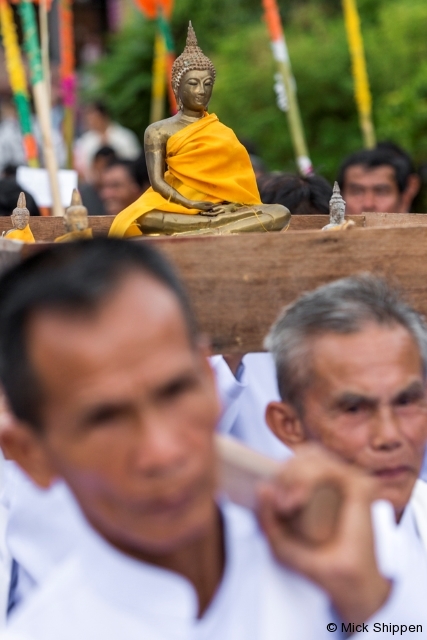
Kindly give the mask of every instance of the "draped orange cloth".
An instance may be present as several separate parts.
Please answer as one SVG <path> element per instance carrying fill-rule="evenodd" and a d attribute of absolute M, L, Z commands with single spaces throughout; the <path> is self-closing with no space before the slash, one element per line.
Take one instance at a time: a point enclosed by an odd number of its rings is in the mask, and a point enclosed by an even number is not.
<path fill-rule="evenodd" d="M 190 200 L 209 201 L 214 203 L 229 202 L 247 205 L 261 204 L 255 177 L 248 153 L 231 129 L 220 123 L 215 114 L 210 114 L 187 126 L 170 137 L 167 143 L 166 158 L 168 169 L 165 174 L 165 181 L 182 195 Z M 140 198 L 117 215 L 112 224 L 109 236 L 123 237 L 141 234 L 134 223 L 141 216 L 153 210 L 157 210 L 168 213 L 181 213 L 187 215 L 193 215 L 200 212 L 168 201 L 150 187 Z"/>
<path fill-rule="evenodd" d="M 24 229 L 20 230 L 21 229 L 13 229 L 7 232 L 4 237 L 10 240 L 19 240 L 26 243 L 35 243 L 35 239 L 29 225 L 27 225 Z"/>

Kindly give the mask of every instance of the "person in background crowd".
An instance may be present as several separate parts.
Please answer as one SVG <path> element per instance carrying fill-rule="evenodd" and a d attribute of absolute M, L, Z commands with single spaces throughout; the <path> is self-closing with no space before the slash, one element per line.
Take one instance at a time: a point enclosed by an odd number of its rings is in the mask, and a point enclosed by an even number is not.
<path fill-rule="evenodd" d="M 337 179 L 344 199 L 346 203 L 346 215 L 360 215 L 366 212 L 391 213 L 407 213 L 411 212 L 412 203 L 420 189 L 420 178 L 414 168 L 411 158 L 398 146 L 393 143 L 384 142 L 378 144 L 375 149 L 356 152 L 344 160 L 339 170 Z"/>
<path fill-rule="evenodd" d="M 40 211 L 32 195 L 21 187 L 16 180 L 16 166 L 8 165 L 4 167 L 0 181 L 0 216 L 10 216 L 13 210 L 16 207 L 20 192 L 23 191 L 26 197 L 26 204 L 31 216 L 41 216 Z"/>
<path fill-rule="evenodd" d="M 26 166 L 27 162 L 23 142 L 23 138 L 14 103 L 10 99 L 1 101 L 0 108 L 0 171 L 2 171 L 6 165 L 21 166 Z M 57 129 L 52 128 L 52 140 L 59 167 L 63 167 L 66 159 L 66 152 L 63 140 L 62 135 Z M 34 134 L 38 148 L 40 162 L 43 166 L 43 151 L 41 130 L 36 117 L 32 121 Z"/>
<path fill-rule="evenodd" d="M 275 173 L 259 177 L 258 184 L 262 202 L 269 204 L 277 203 L 283 205 L 289 209 L 292 215 L 329 214 L 329 202 L 332 196 L 332 188 L 325 178 L 318 175 L 303 176 L 289 173 Z"/>
<path fill-rule="evenodd" d="M 80 181 L 79 188 L 83 203 L 87 208 L 90 215 L 105 215 L 106 211 L 102 200 L 100 194 L 102 183 L 102 176 L 105 169 L 118 160 L 116 153 L 111 147 L 103 146 L 96 152 L 92 162 L 89 182 Z"/>
<path fill-rule="evenodd" d="M 148 175 L 144 166 L 145 161 L 141 155 L 137 162 L 132 162 L 119 159 L 106 168 L 102 176 L 101 183 L 100 195 L 106 214 L 115 216 L 132 203 L 150 186 L 148 180 Z"/>
<path fill-rule="evenodd" d="M 90 182 L 91 178 L 91 168 L 94 157 L 96 153 L 101 147 L 108 146 L 112 148 L 120 159 L 135 160 L 141 151 L 141 147 L 137 137 L 132 131 L 112 121 L 104 104 L 100 102 L 95 102 L 85 106 L 84 115 L 86 132 L 75 142 L 75 159 L 76 167 L 79 173 L 86 181 Z"/>
<path fill-rule="evenodd" d="M 120 159 L 114 149 L 109 146 L 104 146 L 98 149 L 93 158 L 90 173 L 90 184 L 93 185 L 98 192 L 102 185 L 102 178 L 104 171 L 116 161 Z"/>

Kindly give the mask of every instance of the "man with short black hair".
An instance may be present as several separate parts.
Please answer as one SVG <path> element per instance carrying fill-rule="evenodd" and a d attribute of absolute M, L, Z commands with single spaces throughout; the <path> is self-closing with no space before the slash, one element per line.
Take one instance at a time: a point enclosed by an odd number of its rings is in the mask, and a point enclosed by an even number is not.
<path fill-rule="evenodd" d="M 104 169 L 101 179 L 100 197 L 103 202 L 105 210 L 108 215 L 116 215 L 132 203 L 149 187 L 148 174 L 145 176 L 143 170 L 143 166 L 140 161 L 139 163 L 122 160 L 115 160 L 109 166 Z"/>
<path fill-rule="evenodd" d="M 375 149 L 365 150 L 354 153 L 344 160 L 339 170 L 337 180 L 346 203 L 346 215 L 360 215 L 366 212 L 391 213 L 410 213 L 412 203 L 420 188 L 420 178 L 416 173 L 410 157 L 396 145 L 389 143 L 380 143 Z"/>
<path fill-rule="evenodd" d="M 281 204 L 289 209 L 292 215 L 329 215 L 329 202 L 332 196 L 332 188 L 326 179 L 319 175 L 314 175 L 304 176 L 288 173 L 275 173 L 262 176 L 258 179 L 258 184 L 262 201 L 267 204 Z"/>
<path fill-rule="evenodd" d="M 318 451 L 308 450 L 295 458 L 276 481 L 264 487 L 259 500 L 261 522 L 275 555 L 292 569 L 283 569 L 273 557 L 251 513 L 215 499 L 216 473 L 213 433 L 220 412 L 213 377 L 186 295 L 169 266 L 148 244 L 99 239 L 48 248 L 28 259 L 0 279 L 0 378 L 13 414 L 1 434 L 2 447 L 41 487 L 48 487 L 58 477 L 66 480 L 89 524 L 78 541 L 76 555 L 52 576 L 13 618 L 7 638 L 42 640 L 146 639 L 247 640 L 318 640 L 329 637 L 330 618 L 337 614 L 350 623 L 361 624 L 375 614 L 388 621 L 404 607 L 398 574 L 385 573 L 395 581 L 393 589 L 377 568 L 371 531 L 370 484 L 360 473 Z M 343 500 L 334 536 L 314 548 L 283 525 L 283 519 L 301 511 L 315 487 L 333 481 Z M 381 504 L 379 518 L 388 517 Z"/>

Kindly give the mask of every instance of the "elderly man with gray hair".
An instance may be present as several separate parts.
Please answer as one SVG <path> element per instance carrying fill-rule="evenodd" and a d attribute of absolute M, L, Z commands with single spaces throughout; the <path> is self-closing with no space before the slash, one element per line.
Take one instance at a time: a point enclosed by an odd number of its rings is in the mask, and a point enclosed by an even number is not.
<path fill-rule="evenodd" d="M 376 480 L 378 497 L 389 500 L 393 504 L 396 520 L 411 540 L 405 562 L 414 584 L 426 597 L 427 563 L 427 484 L 419 479 L 427 437 L 427 410 L 426 387 L 427 357 L 427 327 L 422 317 L 412 308 L 384 281 L 371 276 L 359 276 L 339 280 L 304 295 L 284 311 L 272 328 L 265 342 L 275 361 L 281 400 L 270 402 L 266 411 L 266 420 L 273 433 L 286 445 L 296 452 L 303 442 L 316 441 L 347 461 L 362 468 Z"/>

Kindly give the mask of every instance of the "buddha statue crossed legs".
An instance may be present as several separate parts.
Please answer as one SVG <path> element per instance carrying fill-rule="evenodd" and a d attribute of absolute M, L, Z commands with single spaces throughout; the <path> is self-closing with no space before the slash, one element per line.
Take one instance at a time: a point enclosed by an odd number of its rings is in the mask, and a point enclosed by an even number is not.
<path fill-rule="evenodd" d="M 282 205 L 265 205 L 261 203 L 255 177 L 248 154 L 231 129 L 220 123 L 216 115 L 207 113 L 207 107 L 211 97 L 215 78 L 215 67 L 198 46 L 194 31 L 190 23 L 186 47 L 183 53 L 174 63 L 172 75 L 172 84 L 180 110 L 175 116 L 152 124 L 146 130 L 144 144 L 147 165 L 151 186 L 140 198 L 117 216 L 112 225 L 109 235 L 124 236 L 162 234 L 169 235 L 224 234 L 253 231 L 279 231 L 287 228 L 290 220 L 290 212 Z"/>

